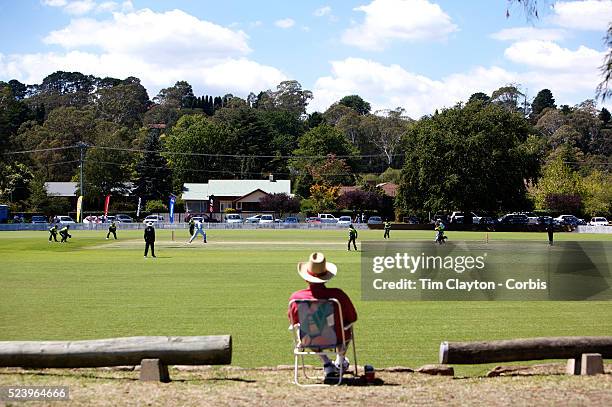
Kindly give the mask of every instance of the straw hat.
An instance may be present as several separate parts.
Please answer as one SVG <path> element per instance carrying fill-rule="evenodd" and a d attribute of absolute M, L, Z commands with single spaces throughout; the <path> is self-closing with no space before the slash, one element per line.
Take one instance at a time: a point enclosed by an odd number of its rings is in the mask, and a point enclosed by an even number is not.
<path fill-rule="evenodd" d="M 308 262 L 299 262 L 297 266 L 298 274 L 306 281 L 314 283 L 325 283 L 337 275 L 337 268 L 335 264 L 326 261 L 324 254 L 319 252 L 315 252 L 310 255 Z"/>

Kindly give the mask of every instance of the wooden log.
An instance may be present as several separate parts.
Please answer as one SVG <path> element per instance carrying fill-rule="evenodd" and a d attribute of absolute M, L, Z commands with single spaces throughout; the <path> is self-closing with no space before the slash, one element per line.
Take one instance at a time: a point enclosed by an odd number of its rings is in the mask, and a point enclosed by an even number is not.
<path fill-rule="evenodd" d="M 113 338 L 98 340 L 68 341 L 0 341 L 0 367 L 53 368 L 73 368 L 102 367 L 126 365 L 139 365 L 143 359 L 159 359 L 164 365 L 218 365 L 231 363 L 232 349 L 232 341 L 230 335 L 222 336 L 178 336 L 174 337 L 156 336 Z"/>
<path fill-rule="evenodd" d="M 604 358 L 612 358 L 612 336 L 604 336 L 600 337 L 550 337 L 506 340 L 471 342 L 442 342 L 440 346 L 440 364 L 474 364 L 519 361 L 554 359 L 579 359 L 583 353 L 599 353 Z"/>

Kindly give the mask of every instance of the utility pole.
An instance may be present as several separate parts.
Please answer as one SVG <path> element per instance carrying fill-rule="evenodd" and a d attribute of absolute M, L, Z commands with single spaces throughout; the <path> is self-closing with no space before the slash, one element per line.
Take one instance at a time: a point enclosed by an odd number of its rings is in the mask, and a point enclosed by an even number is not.
<path fill-rule="evenodd" d="M 86 143 L 81 141 L 81 142 L 77 143 L 77 146 L 80 150 L 80 195 L 84 197 L 84 158 L 86 149 L 90 146 Z"/>

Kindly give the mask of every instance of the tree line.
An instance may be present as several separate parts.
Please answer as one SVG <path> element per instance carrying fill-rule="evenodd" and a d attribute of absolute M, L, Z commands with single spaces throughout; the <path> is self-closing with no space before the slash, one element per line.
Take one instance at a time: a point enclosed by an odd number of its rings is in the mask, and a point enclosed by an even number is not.
<path fill-rule="evenodd" d="M 306 113 L 312 93 L 294 80 L 281 82 L 276 88 L 249 94 L 245 99 L 228 94 L 221 96 L 195 95 L 190 84 L 182 80 L 150 97 L 138 78 L 100 78 L 75 72 L 54 72 L 39 84 L 27 85 L 15 80 L 0 83 L 0 200 L 11 203 L 14 210 L 52 212 L 65 210 L 66 202 L 47 198 L 43 188 L 44 181 L 77 181 L 79 176 L 80 150 L 73 147 L 81 141 L 87 144 L 84 163 L 86 208 L 100 208 L 105 194 L 120 195 L 133 186 L 132 195 L 147 200 L 166 199 L 170 193 L 180 195 L 184 182 L 206 182 L 210 179 L 263 179 L 271 174 L 278 179 L 290 179 L 305 212 L 345 208 L 353 210 L 377 210 L 399 216 L 453 210 L 472 210 L 490 214 L 515 209 L 531 209 L 601 215 L 610 213 L 612 185 L 609 172 L 612 153 L 610 113 L 588 100 L 574 106 L 557 106 L 552 91 L 543 89 L 529 102 L 517 84 L 504 85 L 490 94 L 476 92 L 466 101 L 419 118 L 410 118 L 402 108 L 372 111 L 370 104 L 358 95 L 347 95 L 322 112 Z M 400 187 L 396 200 L 389 200 L 375 185 L 381 182 L 396 182 Z M 360 186 L 360 191 L 342 195 L 340 186 Z M 134 198 L 124 204 L 135 206 Z"/>

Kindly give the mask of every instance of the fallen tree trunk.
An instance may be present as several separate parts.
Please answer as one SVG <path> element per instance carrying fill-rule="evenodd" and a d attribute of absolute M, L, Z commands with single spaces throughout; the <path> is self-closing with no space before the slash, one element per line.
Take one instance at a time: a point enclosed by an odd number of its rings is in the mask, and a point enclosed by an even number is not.
<path fill-rule="evenodd" d="M 551 337 L 505 340 L 470 342 L 442 342 L 440 346 L 440 363 L 449 364 L 474 364 L 519 361 L 554 359 L 571 359 L 580 358 L 582 353 L 599 353 L 604 358 L 612 358 L 612 336 L 604 336 L 600 337 Z"/>
<path fill-rule="evenodd" d="M 164 365 L 210 365 L 231 364 L 232 344 L 231 335 L 222 336 L 178 336 L 174 337 L 154 336 L 115 338 L 96 340 L 68 341 L 0 341 L 0 367 L 52 368 L 73 368 L 102 367 L 126 365 L 139 365 L 143 359 L 159 359 Z"/>

